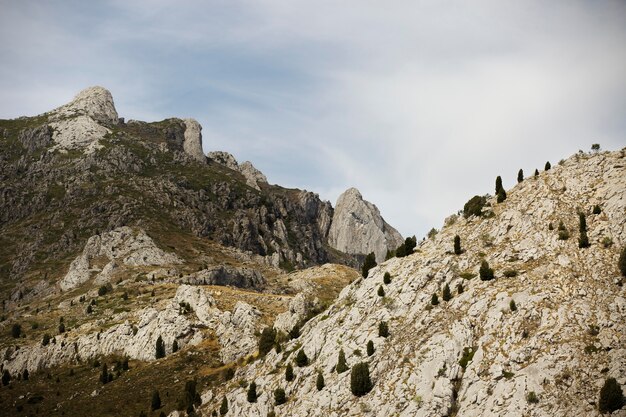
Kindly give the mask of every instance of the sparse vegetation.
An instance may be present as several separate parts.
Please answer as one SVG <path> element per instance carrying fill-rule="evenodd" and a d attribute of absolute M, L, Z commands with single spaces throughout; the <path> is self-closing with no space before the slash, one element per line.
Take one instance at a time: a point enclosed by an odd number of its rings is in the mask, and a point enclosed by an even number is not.
<path fill-rule="evenodd" d="M 272 327 L 265 327 L 261 333 L 259 340 L 259 355 L 264 356 L 274 347 L 276 338 L 276 330 Z"/>
<path fill-rule="evenodd" d="M 465 203 L 463 210 L 464 218 L 468 218 L 473 215 L 474 216 L 480 217 L 482 213 L 482 210 L 485 205 L 487 201 L 487 197 L 475 195 L 477 196 L 472 197 L 469 201 Z"/>
<path fill-rule="evenodd" d="M 395 255 L 400 258 L 408 256 L 412 254 L 417 244 L 417 240 L 415 236 L 407 237 L 403 243 L 395 250 Z"/>
<path fill-rule="evenodd" d="M 569 239 L 570 235 L 569 230 L 567 229 L 562 221 L 559 221 L 558 232 L 558 239 L 561 240 L 565 240 Z"/>
<path fill-rule="evenodd" d="M 535 404 L 539 402 L 539 400 L 535 392 L 533 391 L 532 391 L 528 393 L 526 397 L 528 403 L 533 404 Z"/>
<path fill-rule="evenodd" d="M 365 395 L 370 392 L 373 386 L 370 378 L 369 367 L 367 363 L 363 362 L 357 364 L 352 368 L 351 375 L 351 390 L 354 395 L 358 397 Z"/>
<path fill-rule="evenodd" d="M 463 350 L 463 354 L 459 362 L 459 365 L 465 370 L 468 364 L 472 361 L 475 351 L 476 350 L 472 347 L 465 347 Z"/>

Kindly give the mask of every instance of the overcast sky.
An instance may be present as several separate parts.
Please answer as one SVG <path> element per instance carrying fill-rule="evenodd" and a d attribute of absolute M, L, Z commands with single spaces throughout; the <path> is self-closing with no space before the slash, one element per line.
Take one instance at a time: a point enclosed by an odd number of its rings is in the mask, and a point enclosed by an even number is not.
<path fill-rule="evenodd" d="M 440 228 L 445 217 L 461 208 L 472 195 L 493 193 L 495 176 L 502 175 L 506 189 L 514 184 L 519 167 L 529 174 L 549 160 L 553 163 L 597 142 L 607 149 L 626 147 L 626 1 L 502 1 L 369 1 L 365 0 L 265 1 L 168 1 L 162 0 L 62 1 L 0 0 L 0 118 L 39 114 L 69 101 L 80 89 L 98 84 L 110 89 L 121 117 L 151 121 L 173 116 L 197 118 L 203 126 L 204 150 L 229 150 L 239 161 L 250 160 L 267 175 L 270 183 L 311 190 L 333 203 L 341 192 L 352 185 L 360 189 L 365 198 L 377 204 L 386 220 L 404 235 L 422 236 L 432 227 Z"/>

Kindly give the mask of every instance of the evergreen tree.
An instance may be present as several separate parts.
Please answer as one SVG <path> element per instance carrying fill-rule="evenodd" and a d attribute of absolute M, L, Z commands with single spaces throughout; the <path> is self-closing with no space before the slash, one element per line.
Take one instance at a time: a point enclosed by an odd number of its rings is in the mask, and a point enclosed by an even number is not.
<path fill-rule="evenodd" d="M 166 352 L 165 351 L 165 345 L 161 336 L 160 335 L 157 339 L 156 344 L 156 348 L 155 355 L 156 359 L 159 359 L 165 357 Z"/>
<path fill-rule="evenodd" d="M 599 205 L 594 205 L 593 209 L 592 214 L 596 215 L 601 214 L 601 209 Z"/>
<path fill-rule="evenodd" d="M 277 388 L 274 392 L 274 397 L 276 406 L 277 405 L 281 405 L 285 403 L 286 401 L 286 397 L 284 389 L 280 388 Z"/>
<path fill-rule="evenodd" d="M 174 353 L 178 351 L 179 349 L 178 343 L 176 339 L 175 339 L 172 346 L 172 353 Z"/>
<path fill-rule="evenodd" d="M 535 169 L 534 175 L 535 177 L 539 176 L 539 172 L 538 169 Z"/>
<path fill-rule="evenodd" d="M 461 244 L 461 240 L 459 235 L 455 235 L 454 240 L 454 252 L 456 255 L 460 255 L 462 252 Z"/>
<path fill-rule="evenodd" d="M 20 324 L 16 323 L 12 325 L 11 333 L 13 338 L 18 338 L 20 337 L 22 333 L 22 329 Z"/>
<path fill-rule="evenodd" d="M 405 256 L 411 255 L 414 251 L 415 248 L 417 244 L 417 240 L 415 236 L 411 236 L 413 237 L 407 237 L 404 242 L 405 246 L 406 254 Z"/>
<path fill-rule="evenodd" d="M 9 384 L 11 380 L 11 376 L 8 370 L 5 369 L 3 372 L 2 377 L 2 385 L 6 386 L 7 385 Z"/>
<path fill-rule="evenodd" d="M 93 311 L 92 306 L 93 305 L 89 304 L 86 310 L 86 314 L 91 314 Z"/>
<path fill-rule="evenodd" d="M 51 338 L 49 334 L 45 333 L 42 340 L 42 346 L 47 346 L 49 343 Z"/>
<path fill-rule="evenodd" d="M 621 252 L 618 263 L 618 266 L 622 276 L 626 277 L 626 247 L 625 245 Z"/>
<path fill-rule="evenodd" d="M 524 177 L 523 169 L 521 169 L 518 171 L 517 182 L 520 183 L 523 181 Z"/>
<path fill-rule="evenodd" d="M 221 404 L 220 409 L 220 414 L 221 416 L 225 416 L 228 412 L 228 402 L 226 397 L 224 397 Z"/>
<path fill-rule="evenodd" d="M 438 297 L 436 293 L 433 293 L 431 299 L 431 305 L 435 306 L 439 304 L 439 302 Z"/>
<path fill-rule="evenodd" d="M 549 161 L 547 162 L 546 162 L 545 166 L 544 170 L 545 168 L 545 171 L 547 171 L 551 169 L 551 165 Z"/>
<path fill-rule="evenodd" d="M 107 367 L 106 363 L 103 363 L 101 368 L 100 381 L 103 384 L 105 384 L 109 382 L 108 370 Z"/>
<path fill-rule="evenodd" d="M 500 190 L 497 194 L 497 203 L 501 203 L 506 200 L 507 196 L 505 191 L 504 189 L 500 189 Z"/>
<path fill-rule="evenodd" d="M 28 369 L 25 369 L 23 373 L 23 379 L 25 380 L 29 380 L 29 374 Z"/>
<path fill-rule="evenodd" d="M 323 375 L 321 371 L 319 371 L 317 376 L 316 385 L 317 390 L 320 391 L 325 387 L 325 383 Z"/>
<path fill-rule="evenodd" d="M 466 202 L 463 209 L 463 214 L 465 218 L 468 218 L 473 215 L 473 216 L 480 217 L 482 214 L 482 210 L 485 205 L 487 201 L 486 197 L 476 195 Z"/>
<path fill-rule="evenodd" d="M 385 272 L 383 279 L 383 283 L 387 285 L 391 283 L 391 276 L 389 272 Z"/>
<path fill-rule="evenodd" d="M 464 291 L 464 289 L 462 283 L 459 283 L 457 286 L 457 292 L 459 295 L 463 293 Z"/>
<path fill-rule="evenodd" d="M 248 388 L 247 397 L 247 401 L 250 403 L 256 403 L 257 399 L 257 387 L 255 381 L 251 382 Z"/>
<path fill-rule="evenodd" d="M 336 367 L 336 370 L 338 374 L 342 373 L 348 370 L 349 369 L 346 363 L 346 359 L 345 354 L 343 349 L 340 349 L 339 353 L 338 360 Z"/>
<path fill-rule="evenodd" d="M 259 355 L 264 356 L 271 350 L 275 343 L 276 334 L 276 330 L 272 327 L 267 327 L 263 329 L 263 330 L 259 339 Z"/>
<path fill-rule="evenodd" d="M 581 212 L 580 214 L 579 212 L 579 229 L 580 233 L 579 242 L 579 248 L 586 248 L 590 246 L 589 241 L 587 234 L 586 219 L 585 214 Z"/>
<path fill-rule="evenodd" d="M 620 386 L 615 378 L 608 378 L 604 384 L 600 391 L 599 405 L 599 409 L 601 413 L 612 412 L 621 409 L 625 402 L 625 400 Z"/>
<path fill-rule="evenodd" d="M 503 189 L 501 176 L 497 176 L 495 184 L 495 194 L 497 194 Z"/>
<path fill-rule="evenodd" d="M 374 354 L 375 350 L 374 345 L 372 340 L 370 340 L 367 342 L 366 351 L 368 356 L 372 356 Z"/>
<path fill-rule="evenodd" d="M 517 309 L 517 307 L 515 301 L 512 299 L 511 298 L 510 305 L 510 310 L 512 311 L 516 311 Z"/>
<path fill-rule="evenodd" d="M 293 368 L 291 364 L 292 363 L 288 363 L 285 372 L 285 378 L 287 382 L 289 382 L 293 381 L 294 377 Z"/>
<path fill-rule="evenodd" d="M 487 281 L 495 279 L 494 278 L 494 273 L 493 269 L 491 269 L 487 261 L 483 260 L 480 267 L 479 272 L 480 279 L 483 281 Z"/>
<path fill-rule="evenodd" d="M 358 397 L 362 396 L 370 392 L 373 386 L 370 377 L 368 363 L 362 362 L 353 366 L 351 373 L 351 390 L 354 395 Z"/>
<path fill-rule="evenodd" d="M 63 322 L 61 322 L 58 329 L 60 334 L 64 333 L 65 331 L 65 326 Z"/>
<path fill-rule="evenodd" d="M 309 363 L 308 358 L 303 349 L 302 350 L 301 348 L 296 357 L 296 365 L 299 367 L 304 367 L 308 365 Z"/>
<path fill-rule="evenodd" d="M 123 359 L 122 365 L 122 369 L 126 371 L 129 370 L 129 361 L 127 357 Z"/>
<path fill-rule="evenodd" d="M 151 409 L 152 411 L 157 410 L 161 408 L 161 401 L 160 397 L 159 392 L 158 390 L 154 390 L 152 396 L 151 405 Z"/>
<path fill-rule="evenodd" d="M 370 269 L 376 266 L 377 266 L 375 255 L 372 251 L 371 253 L 366 256 L 364 263 L 362 267 L 362 277 L 367 278 Z"/>
<path fill-rule="evenodd" d="M 377 292 L 378 296 L 383 297 L 385 296 L 385 292 L 383 287 L 384 286 L 380 285 Z"/>
<path fill-rule="evenodd" d="M 443 289 L 442 297 L 445 302 L 449 301 L 452 297 L 452 295 L 448 284 L 446 284 Z"/>
<path fill-rule="evenodd" d="M 378 333 L 379 337 L 382 337 L 386 338 L 389 336 L 389 332 L 387 323 L 385 321 L 381 321 L 379 324 Z"/>

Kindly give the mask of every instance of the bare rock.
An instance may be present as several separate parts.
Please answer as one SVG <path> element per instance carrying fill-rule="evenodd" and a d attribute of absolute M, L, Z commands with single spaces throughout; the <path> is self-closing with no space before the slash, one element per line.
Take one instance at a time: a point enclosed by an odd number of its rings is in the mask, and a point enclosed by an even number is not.
<path fill-rule="evenodd" d="M 185 152 L 200 162 L 205 162 L 206 160 L 202 147 L 202 137 L 201 133 L 202 127 L 195 119 L 188 118 L 183 120 L 185 125 L 184 139 L 183 148 Z"/>

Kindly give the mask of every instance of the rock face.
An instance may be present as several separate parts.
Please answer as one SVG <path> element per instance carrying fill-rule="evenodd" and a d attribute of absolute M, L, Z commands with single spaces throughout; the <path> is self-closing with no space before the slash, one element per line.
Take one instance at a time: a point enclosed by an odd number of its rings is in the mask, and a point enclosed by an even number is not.
<path fill-rule="evenodd" d="M 87 281 L 96 273 L 96 283 L 106 282 L 119 263 L 129 266 L 166 265 L 181 263 L 181 259 L 174 254 L 167 253 L 157 247 L 149 236 L 141 229 L 135 230 L 129 227 L 120 227 L 113 231 L 90 237 L 82 252 L 71 264 L 68 272 L 58 285 L 64 291 L 74 288 Z M 103 258 L 107 260 L 104 268 L 100 269 L 92 264 L 96 258 Z"/>
<path fill-rule="evenodd" d="M 183 148 L 185 152 L 200 162 L 205 162 L 206 158 L 203 153 L 202 144 L 201 126 L 195 119 L 187 118 L 189 119 L 184 119 L 185 127 Z"/>
<path fill-rule="evenodd" d="M 262 274 L 256 270 L 249 268 L 237 268 L 229 266 L 221 265 L 205 269 L 180 278 L 182 282 L 193 285 L 211 285 L 232 286 L 240 288 L 249 288 L 262 289 L 265 284 L 265 280 Z"/>
<path fill-rule="evenodd" d="M 84 89 L 76 95 L 73 101 L 52 111 L 49 113 L 52 120 L 59 120 L 83 116 L 87 117 L 98 123 L 105 125 L 117 125 L 119 120 L 110 91 L 102 87 L 95 86 Z"/>
<path fill-rule="evenodd" d="M 384 261 L 387 251 L 396 249 L 403 241 L 402 236 L 395 229 L 385 222 L 376 206 L 368 201 L 364 200 L 360 192 L 354 188 L 350 188 L 340 195 L 337 201 L 328 237 L 329 245 L 334 248 L 350 254 L 367 254 L 371 252 L 375 253 L 377 262 Z"/>
<path fill-rule="evenodd" d="M 227 152 L 219 151 L 208 152 L 208 157 L 216 162 L 221 164 L 231 169 L 240 173 L 245 177 L 247 185 L 255 189 L 260 190 L 260 184 L 267 184 L 267 179 L 264 174 L 253 166 L 251 162 L 247 161 L 241 164 L 237 162 L 233 155 Z"/>
<path fill-rule="evenodd" d="M 343 289 L 337 301 L 322 315 L 311 319 L 301 330 L 301 337 L 284 345 L 281 353 L 271 352 L 263 359 L 238 370 L 235 380 L 255 381 L 260 395 L 256 403 L 247 402 L 245 388 L 233 387 L 213 392 L 215 400 L 204 407 L 205 416 L 218 407 L 222 398 L 227 397 L 230 414 L 261 417 L 273 410 L 277 416 L 455 416 L 464 417 L 495 416 L 601 416 L 597 409 L 598 393 L 606 378 L 612 377 L 626 387 L 626 296 L 617 266 L 618 255 L 626 243 L 626 151 L 575 156 L 533 178 L 526 179 L 507 192 L 508 198 L 501 203 L 488 199 L 494 216 L 451 219 L 435 237 L 421 242 L 412 256 L 391 259 L 373 268 L 368 279 L 359 279 Z M 367 361 L 373 384 L 372 392 L 357 398 L 350 392 L 350 372 L 335 373 L 340 348 L 345 352 L 348 366 Z M 294 359 L 301 346 L 311 365 L 294 369 L 295 380 L 285 383 L 283 367 Z M 585 213 L 591 247 L 578 248 L 578 209 Z M 477 276 L 482 259 L 495 270 L 495 280 L 481 281 Z M 271 393 L 279 387 L 285 390 L 288 402 L 275 407 Z M 570 239 L 560 241 L 557 229 L 560 220 L 571 233 Z M 453 255 L 454 236 L 460 235 L 463 254 Z M 326 387 L 318 391 L 315 386 L 317 371 L 323 372 Z M 387 322 L 389 337 L 379 336 L 379 323 Z M 368 340 L 374 343 L 375 351 L 370 357 L 364 354 Z M 442 290 L 448 284 L 452 298 L 443 301 Z M 440 304 L 432 305 L 431 294 L 439 294 Z M 391 273 L 391 283 L 383 284 L 384 272 Z M 596 204 L 601 207 L 601 214 L 592 214 L 591 209 Z M 385 297 L 377 296 L 378 287 L 384 286 Z M 624 409 L 612 415 L 625 416 Z"/>

